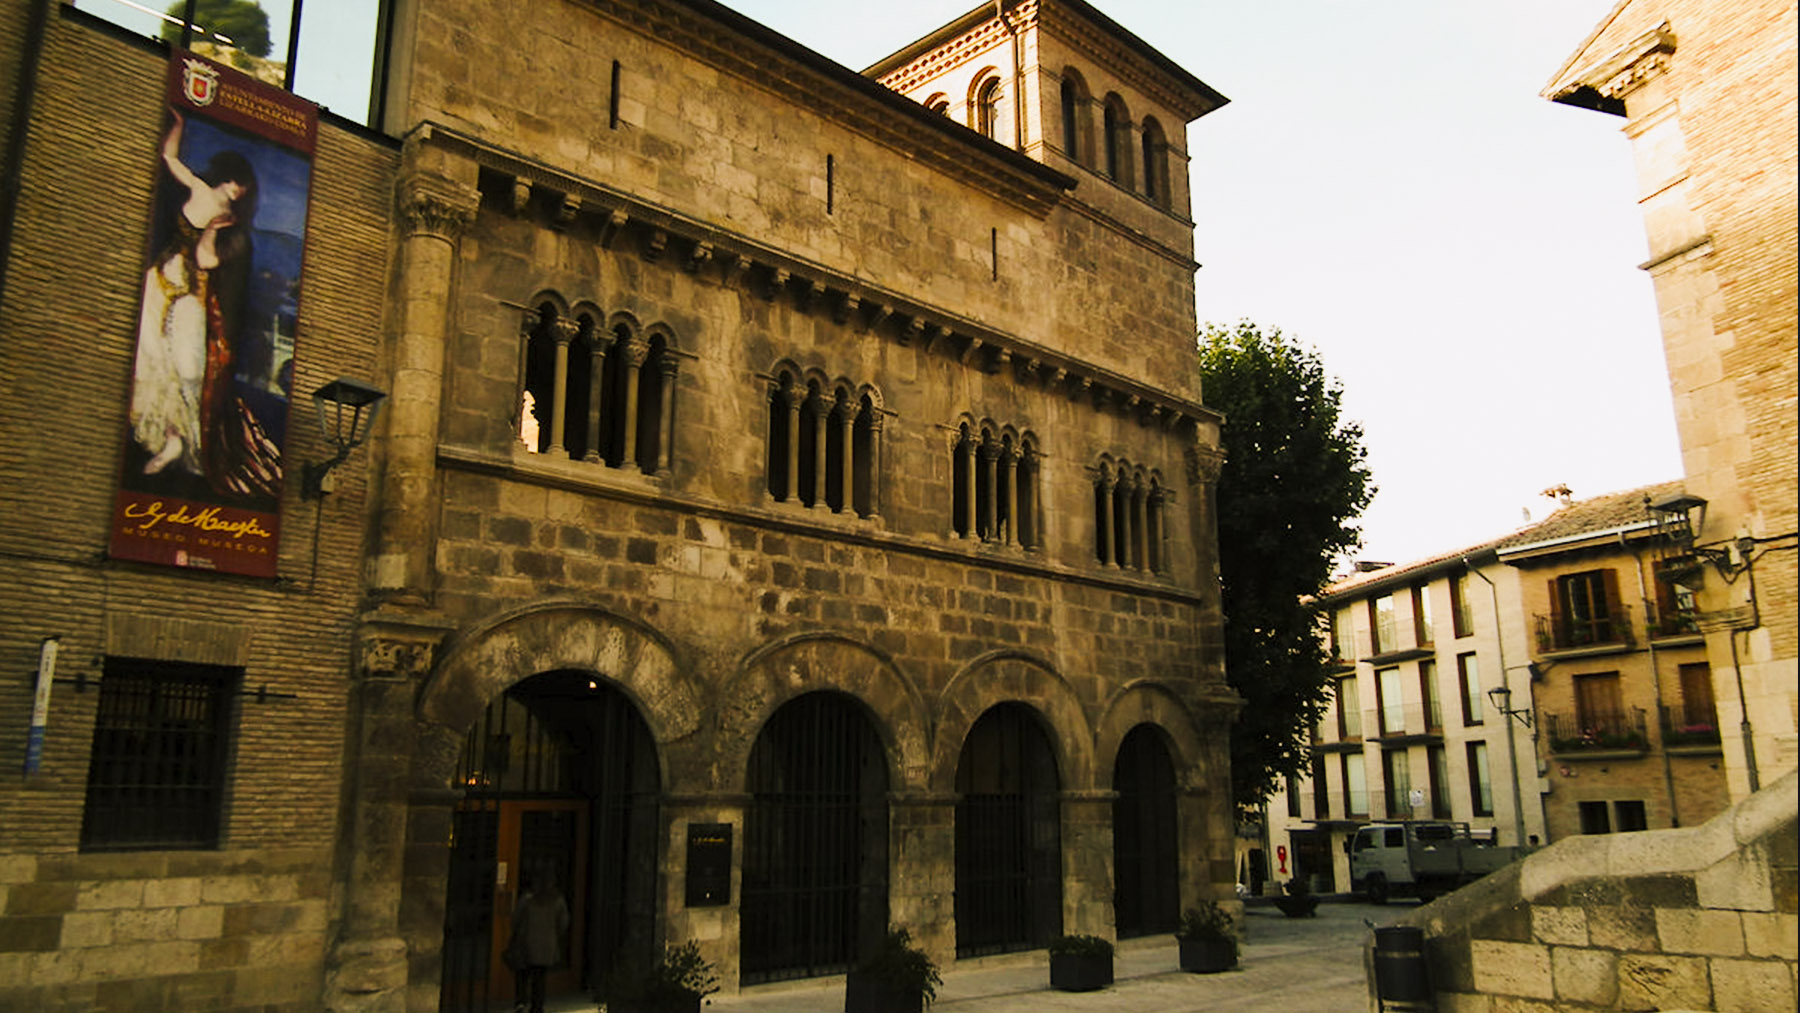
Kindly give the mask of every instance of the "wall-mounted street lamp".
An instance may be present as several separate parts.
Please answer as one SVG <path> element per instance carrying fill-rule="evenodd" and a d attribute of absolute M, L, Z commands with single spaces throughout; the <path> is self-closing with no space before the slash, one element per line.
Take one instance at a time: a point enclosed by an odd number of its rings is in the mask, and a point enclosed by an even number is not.
<path fill-rule="evenodd" d="M 334 468 L 345 461 L 353 449 L 365 441 L 372 430 L 381 403 L 387 396 L 384 391 L 357 380 L 341 377 L 319 388 L 313 395 L 322 435 L 335 449 L 334 456 L 324 461 L 306 464 L 303 471 L 302 497 L 309 500 L 323 498 L 325 478 Z"/>
<path fill-rule="evenodd" d="M 1512 692 L 1508 686 L 1502 685 L 1488 690 L 1487 694 L 1495 710 L 1501 714 L 1519 721 L 1525 728 L 1530 729 L 1533 724 L 1533 715 L 1529 709 L 1512 709 L 1510 705 Z"/>

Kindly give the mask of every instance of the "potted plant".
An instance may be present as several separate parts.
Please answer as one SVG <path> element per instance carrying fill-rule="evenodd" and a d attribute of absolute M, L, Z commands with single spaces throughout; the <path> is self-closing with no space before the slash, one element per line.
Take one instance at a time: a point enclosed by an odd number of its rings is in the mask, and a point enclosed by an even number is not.
<path fill-rule="evenodd" d="M 935 999 L 936 987 L 942 980 L 935 962 L 911 941 L 908 930 L 896 927 L 887 933 L 880 945 L 862 959 L 846 976 L 845 1013 L 918 1013 Z"/>
<path fill-rule="evenodd" d="M 1111 942 L 1103 938 L 1090 935 L 1064 935 L 1052 941 L 1048 946 L 1050 982 L 1052 988 L 1064 991 L 1093 991 L 1110 985 L 1114 982 L 1113 962 L 1114 948 Z"/>
<path fill-rule="evenodd" d="M 1274 899 L 1274 905 L 1286 916 L 1291 918 L 1306 917 L 1315 917 L 1319 898 L 1309 890 L 1306 876 L 1296 876 L 1285 885 L 1285 894 L 1277 895 Z"/>
<path fill-rule="evenodd" d="M 608 1013 L 698 1013 L 705 996 L 720 990 L 712 964 L 701 957 L 697 943 L 690 941 L 679 946 L 665 948 L 663 956 L 656 964 L 646 967 L 624 961 L 608 974 L 602 993 Z"/>
<path fill-rule="evenodd" d="M 1189 909 L 1182 914 L 1175 933 L 1179 948 L 1179 963 L 1182 970 L 1197 973 L 1216 973 L 1235 967 L 1238 955 L 1238 944 L 1230 916 L 1214 902 L 1206 901 L 1197 909 Z"/>

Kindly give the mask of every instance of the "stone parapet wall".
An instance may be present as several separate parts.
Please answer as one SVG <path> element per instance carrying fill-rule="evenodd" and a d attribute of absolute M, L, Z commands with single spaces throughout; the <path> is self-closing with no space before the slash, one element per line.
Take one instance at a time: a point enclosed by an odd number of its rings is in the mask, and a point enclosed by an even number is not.
<path fill-rule="evenodd" d="M 1800 838 L 1796 837 L 1796 775 L 1792 773 L 1700 827 L 1568 839 L 1399 920 L 1426 933 L 1426 958 L 1440 1013 L 1534 1013 L 1538 1011 L 1639 1010 L 1763 1011 L 1793 1009 L 1796 997 Z M 1370 1010 L 1380 1006 L 1371 975 Z"/>

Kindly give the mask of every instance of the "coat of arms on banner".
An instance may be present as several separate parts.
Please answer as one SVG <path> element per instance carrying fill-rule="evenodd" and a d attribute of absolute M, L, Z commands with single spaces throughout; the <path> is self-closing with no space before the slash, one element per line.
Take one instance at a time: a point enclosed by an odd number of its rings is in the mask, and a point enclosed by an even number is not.
<path fill-rule="evenodd" d="M 184 61 L 183 80 L 185 95 L 193 105 L 203 107 L 212 104 L 218 86 L 218 70 L 211 65 L 196 59 L 188 59 Z"/>

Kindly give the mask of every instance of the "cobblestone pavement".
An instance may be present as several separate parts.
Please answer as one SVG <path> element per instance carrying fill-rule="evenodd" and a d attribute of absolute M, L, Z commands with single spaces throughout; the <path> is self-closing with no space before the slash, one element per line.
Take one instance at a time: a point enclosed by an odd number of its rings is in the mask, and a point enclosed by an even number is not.
<path fill-rule="evenodd" d="M 1247 938 L 1237 970 L 1215 975 L 1186 974 L 1177 970 L 1173 939 L 1125 941 L 1115 959 L 1115 985 L 1090 994 L 1055 992 L 1047 988 L 1047 961 L 1043 952 L 964 963 L 948 973 L 930 1013 L 1000 1013 L 1004 1011 L 1143 1011 L 1147 1013 L 1188 1013 L 1192 1011 L 1275 1011 L 1279 1013 L 1359 1013 L 1369 1008 L 1362 952 L 1368 931 L 1364 918 L 1381 925 L 1411 905 L 1380 907 L 1351 903 L 1322 903 L 1314 919 L 1287 919 L 1271 907 L 1252 907 L 1247 914 Z M 843 1009 L 842 977 L 789 987 L 769 986 L 737 995 L 714 995 L 708 1009 L 738 1013 L 836 1013 Z"/>

